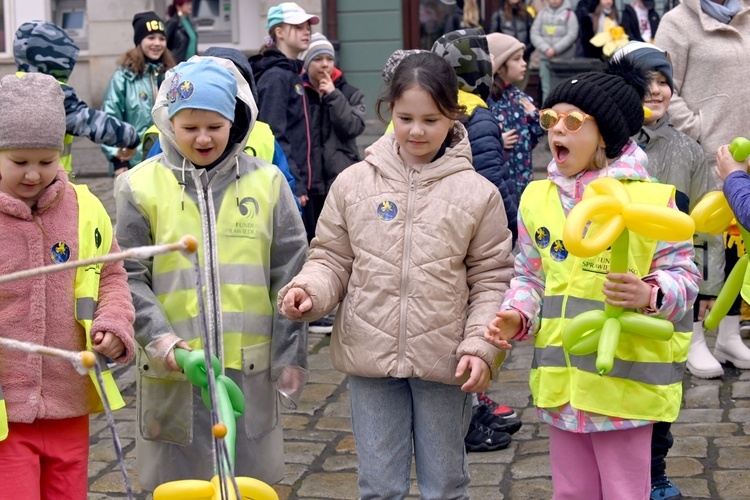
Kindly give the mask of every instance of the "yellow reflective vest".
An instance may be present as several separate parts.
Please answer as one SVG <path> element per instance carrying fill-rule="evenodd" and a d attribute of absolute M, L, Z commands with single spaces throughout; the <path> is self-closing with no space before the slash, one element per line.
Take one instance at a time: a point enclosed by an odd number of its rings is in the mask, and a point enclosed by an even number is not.
<path fill-rule="evenodd" d="M 109 253 L 113 236 L 111 221 L 100 201 L 85 186 L 73 185 L 78 199 L 79 216 L 78 239 L 80 260 L 103 256 Z M 93 266 L 77 267 L 74 286 L 75 312 L 76 318 L 85 330 L 87 350 L 91 350 L 92 345 L 90 332 L 97 304 L 102 263 Z M 102 372 L 104 386 L 110 407 L 114 410 L 122 408 L 125 404 L 103 357 L 97 353 L 97 362 Z M 1 389 L 0 390 L 0 442 L 8 436 L 8 425 L 6 408 Z M 99 403 L 92 411 L 101 412 L 104 408 L 101 402 L 101 393 L 93 369 L 89 374 L 100 398 Z"/>
<path fill-rule="evenodd" d="M 616 352 L 613 370 L 600 377 L 595 366 L 596 354 L 578 356 L 567 353 L 562 346 L 562 332 L 569 321 L 584 311 L 604 308 L 604 296 L 601 291 L 609 268 L 610 254 L 609 250 L 593 258 L 578 258 L 567 252 L 562 241 L 562 233 L 566 217 L 555 185 L 548 180 L 532 182 L 523 193 L 520 209 L 523 220 L 542 258 L 542 264 L 546 280 L 539 330 L 535 338 L 535 346 L 530 377 L 530 385 L 535 405 L 544 408 L 556 408 L 568 403 L 577 409 L 610 416 L 638 420 L 674 421 L 677 417 L 681 402 L 683 378 L 692 329 L 692 315 L 688 313 L 675 326 L 673 338 L 668 342 L 649 339 L 643 336 L 622 334 Z M 648 275 L 658 241 L 630 232 L 628 269 L 639 277 Z M 624 183 L 633 202 L 666 206 L 674 193 L 674 186 L 634 181 Z M 593 223 L 589 231 L 597 231 Z"/>

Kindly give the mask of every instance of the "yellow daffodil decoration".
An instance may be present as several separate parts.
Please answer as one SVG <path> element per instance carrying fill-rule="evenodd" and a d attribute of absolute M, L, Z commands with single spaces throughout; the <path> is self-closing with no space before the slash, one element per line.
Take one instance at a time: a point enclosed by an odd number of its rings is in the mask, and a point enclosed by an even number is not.
<path fill-rule="evenodd" d="M 615 51 L 629 42 L 629 38 L 625 33 L 624 29 L 609 18 L 605 16 L 603 30 L 592 38 L 590 39 L 590 43 L 594 46 L 603 48 L 603 54 L 607 57 L 611 56 Z"/>

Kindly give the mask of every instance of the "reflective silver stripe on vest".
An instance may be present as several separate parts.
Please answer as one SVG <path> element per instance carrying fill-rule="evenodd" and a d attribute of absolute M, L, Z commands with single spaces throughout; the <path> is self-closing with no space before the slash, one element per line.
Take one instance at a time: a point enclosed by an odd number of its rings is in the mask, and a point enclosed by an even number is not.
<path fill-rule="evenodd" d="M 669 385 L 682 381 L 685 374 L 685 363 L 662 363 L 626 361 L 615 358 L 613 369 L 604 376 L 620 378 L 653 385 Z M 567 367 L 564 350 L 561 346 L 549 346 L 545 348 L 535 348 L 532 364 L 532 369 L 551 367 Z M 596 353 L 584 356 L 570 355 L 571 366 L 583 371 L 598 374 L 596 367 Z"/>
<path fill-rule="evenodd" d="M 585 312 L 592 310 L 604 310 L 604 303 L 600 301 L 575 297 L 568 297 L 565 312 L 565 319 L 572 319 Z M 543 307 L 541 313 L 541 318 L 552 319 L 558 319 L 562 317 L 562 309 L 565 296 L 561 295 L 556 295 L 552 296 L 545 296 L 543 300 Z M 678 321 L 674 323 L 676 332 L 692 332 L 693 329 L 692 308 Z"/>
<path fill-rule="evenodd" d="M 604 302 L 596 300 L 573 297 L 568 297 L 565 313 L 565 319 L 572 319 L 582 313 L 592 310 L 604 310 Z M 555 295 L 553 296 L 545 296 L 543 299 L 543 305 L 541 313 L 541 318 L 554 319 L 558 319 L 562 317 L 562 313 L 563 303 L 565 299 L 565 295 Z"/>
<path fill-rule="evenodd" d="M 0 400 L 3 400 L 4 398 L 4 396 L 1 385 L 0 388 Z"/>
<path fill-rule="evenodd" d="M 61 153 L 61 157 L 71 156 L 72 152 L 72 141 L 70 142 L 66 142 L 63 147 L 63 149 Z"/>
<path fill-rule="evenodd" d="M 259 265 L 239 264 L 221 264 L 219 267 L 219 279 L 220 284 L 256 286 L 268 287 L 264 267 Z M 166 272 L 158 274 L 154 279 L 152 285 L 155 295 L 163 295 L 178 290 L 195 289 L 196 285 L 196 278 L 194 268 Z M 205 272 L 205 268 L 201 267 L 201 272 Z"/>
<path fill-rule="evenodd" d="M 264 315 L 259 315 L 246 312 L 222 312 L 222 323 L 223 331 L 236 333 L 243 332 L 260 335 L 264 332 L 268 332 L 272 331 L 273 325 L 273 317 Z M 181 338 L 188 340 L 200 337 L 201 327 L 198 317 L 171 323 L 174 333 Z"/>
<path fill-rule="evenodd" d="M 94 320 L 94 314 L 96 310 L 98 302 L 91 297 L 82 297 L 76 299 L 76 310 L 77 320 Z"/>

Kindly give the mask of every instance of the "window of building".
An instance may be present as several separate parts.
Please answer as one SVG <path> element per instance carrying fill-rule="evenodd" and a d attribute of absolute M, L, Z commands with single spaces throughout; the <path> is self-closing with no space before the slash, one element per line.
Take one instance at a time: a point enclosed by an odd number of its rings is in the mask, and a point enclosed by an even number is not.
<path fill-rule="evenodd" d="M 4 1 L 0 0 L 0 53 L 6 52 L 5 25 L 5 16 Z"/>

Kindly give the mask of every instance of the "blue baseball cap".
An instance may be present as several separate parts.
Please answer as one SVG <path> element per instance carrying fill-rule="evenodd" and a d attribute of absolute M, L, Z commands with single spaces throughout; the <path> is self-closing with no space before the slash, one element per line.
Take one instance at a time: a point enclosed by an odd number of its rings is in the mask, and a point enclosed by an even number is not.
<path fill-rule="evenodd" d="M 297 3 L 291 2 L 284 2 L 269 9 L 267 17 L 267 22 L 264 28 L 269 29 L 278 24 L 282 23 L 294 25 L 298 25 L 308 21 L 312 25 L 318 24 L 320 21 L 319 17 L 306 13 Z"/>
<path fill-rule="evenodd" d="M 169 84 L 169 89 L 166 95 L 168 102 L 168 118 L 171 119 L 175 114 L 184 109 L 197 109 L 213 111 L 234 122 L 237 89 L 239 88 L 232 72 L 210 59 L 200 59 L 195 61 L 191 60 L 181 63 L 173 69 L 174 73 Z"/>

